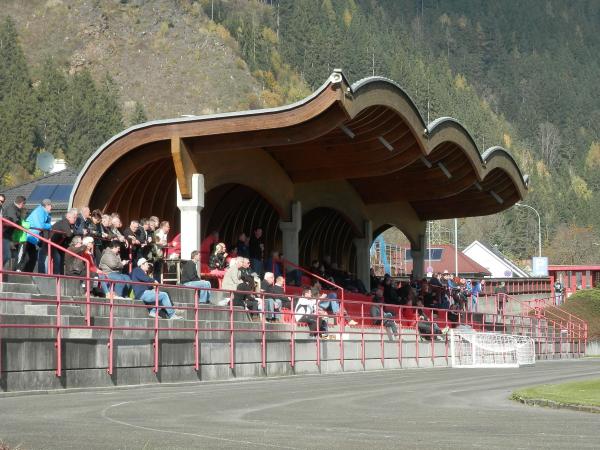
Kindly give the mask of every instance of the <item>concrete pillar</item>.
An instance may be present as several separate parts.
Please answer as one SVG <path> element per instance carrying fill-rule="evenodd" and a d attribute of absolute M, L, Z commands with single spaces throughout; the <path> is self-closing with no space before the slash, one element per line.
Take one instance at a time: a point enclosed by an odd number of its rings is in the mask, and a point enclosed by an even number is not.
<path fill-rule="evenodd" d="M 411 251 L 413 262 L 413 268 L 412 273 L 415 280 L 421 279 L 424 277 L 426 244 L 425 243 L 425 234 L 419 234 L 417 243 L 411 243 Z"/>
<path fill-rule="evenodd" d="M 201 212 L 204 206 L 205 197 L 204 182 L 204 175 L 195 173 L 192 176 L 191 188 L 192 186 L 192 195 L 191 199 L 183 199 L 179 187 L 179 183 L 177 183 L 177 205 L 181 213 L 181 259 L 189 259 L 192 251 L 196 250 L 200 251 L 201 239 Z"/>
<path fill-rule="evenodd" d="M 292 220 L 288 222 L 280 221 L 279 226 L 282 232 L 282 251 L 284 258 L 293 263 L 299 266 L 299 234 L 302 224 L 302 210 L 300 202 L 297 201 L 292 203 L 291 207 L 292 209 L 291 213 Z"/>
<path fill-rule="evenodd" d="M 364 238 L 358 238 L 353 240 L 354 245 L 355 245 L 357 261 L 357 278 L 361 280 L 367 289 L 369 289 L 370 283 L 370 250 L 372 243 L 373 237 L 372 222 L 368 220 L 364 222 Z"/>

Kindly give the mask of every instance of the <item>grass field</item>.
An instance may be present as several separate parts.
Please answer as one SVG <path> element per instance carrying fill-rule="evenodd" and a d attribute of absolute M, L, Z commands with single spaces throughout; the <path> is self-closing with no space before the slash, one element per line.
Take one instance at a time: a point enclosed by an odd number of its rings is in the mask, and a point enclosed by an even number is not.
<path fill-rule="evenodd" d="M 574 314 L 588 322 L 588 340 L 596 340 L 600 339 L 600 288 L 595 288 L 578 291 L 567 300 L 560 308 L 550 307 L 548 309 L 560 317 L 565 316 L 563 312 Z"/>
<path fill-rule="evenodd" d="M 513 398 L 520 398 L 550 400 L 561 403 L 594 406 L 600 407 L 600 379 L 586 381 L 566 383 L 554 385 L 542 385 L 520 390 L 513 393 Z"/>

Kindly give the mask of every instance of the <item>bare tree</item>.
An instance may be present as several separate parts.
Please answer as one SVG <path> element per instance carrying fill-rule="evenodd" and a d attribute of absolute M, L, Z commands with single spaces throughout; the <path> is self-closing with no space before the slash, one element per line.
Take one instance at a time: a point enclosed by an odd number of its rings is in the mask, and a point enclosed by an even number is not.
<path fill-rule="evenodd" d="M 539 132 L 538 136 L 541 153 L 542 158 L 547 167 L 554 167 L 558 160 L 559 153 L 559 149 L 561 145 L 561 139 L 559 129 L 553 124 L 549 122 L 544 122 L 539 125 Z"/>

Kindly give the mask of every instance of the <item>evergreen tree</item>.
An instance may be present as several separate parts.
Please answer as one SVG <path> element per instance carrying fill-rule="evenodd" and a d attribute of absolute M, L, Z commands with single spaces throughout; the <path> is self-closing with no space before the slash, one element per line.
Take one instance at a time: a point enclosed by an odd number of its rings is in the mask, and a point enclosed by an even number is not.
<path fill-rule="evenodd" d="M 135 105 L 130 121 L 130 125 L 134 125 L 143 123 L 147 121 L 148 119 L 145 111 L 142 104 L 136 101 Z"/>
<path fill-rule="evenodd" d="M 0 176 L 24 169 L 31 172 L 34 167 L 34 156 L 36 140 L 36 123 L 37 103 L 32 91 L 28 68 L 18 38 L 17 32 L 13 21 L 8 17 L 0 27 L 0 131 L 0 160 L 4 162 L 0 167 Z"/>

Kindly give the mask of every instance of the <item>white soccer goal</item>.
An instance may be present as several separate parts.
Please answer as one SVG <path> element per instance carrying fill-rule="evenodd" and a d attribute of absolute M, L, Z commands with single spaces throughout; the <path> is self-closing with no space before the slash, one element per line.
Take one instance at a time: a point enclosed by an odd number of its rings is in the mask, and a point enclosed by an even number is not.
<path fill-rule="evenodd" d="M 452 367 L 469 368 L 504 367 L 516 367 L 535 364 L 535 347 L 533 339 L 526 336 L 491 333 L 482 333 L 469 330 L 460 331 L 451 329 L 450 336 L 450 347 Z"/>

